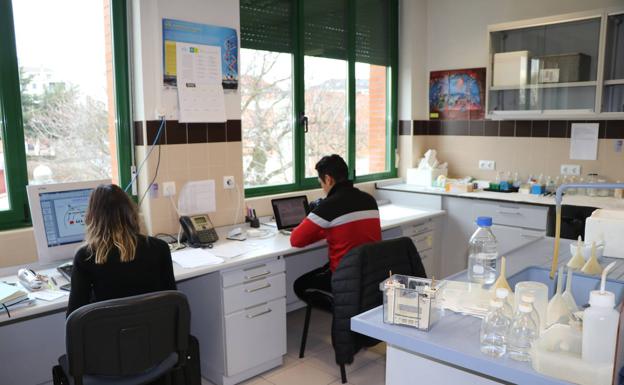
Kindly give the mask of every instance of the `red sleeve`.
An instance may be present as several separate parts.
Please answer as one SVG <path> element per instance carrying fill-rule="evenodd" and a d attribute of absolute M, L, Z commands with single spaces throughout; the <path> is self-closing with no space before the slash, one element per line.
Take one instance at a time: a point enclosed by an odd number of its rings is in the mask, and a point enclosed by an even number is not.
<path fill-rule="evenodd" d="M 325 230 L 307 218 L 306 218 L 295 228 L 294 228 L 291 234 L 290 239 L 291 246 L 296 247 L 303 247 L 318 241 L 325 238 L 326 234 Z"/>

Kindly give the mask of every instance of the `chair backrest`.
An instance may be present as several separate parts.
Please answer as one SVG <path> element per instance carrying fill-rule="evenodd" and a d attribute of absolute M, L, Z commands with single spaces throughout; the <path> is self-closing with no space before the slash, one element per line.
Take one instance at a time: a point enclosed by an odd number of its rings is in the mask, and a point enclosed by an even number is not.
<path fill-rule="evenodd" d="M 384 303 L 382 293 L 379 289 L 379 284 L 388 277 L 389 272 L 420 277 L 426 277 L 426 273 L 419 255 L 411 239 L 407 237 L 403 237 L 364 245 L 354 248 L 343 257 L 332 277 L 332 288 L 334 304 L 334 318 L 332 328 L 332 334 L 337 363 L 351 363 L 354 355 L 361 345 L 370 345 L 377 341 L 360 336 L 350 330 L 350 318 Z"/>
<path fill-rule="evenodd" d="M 66 322 L 66 346 L 70 376 L 79 377 L 86 375 L 127 376 L 142 373 L 158 364 L 173 353 L 177 353 L 179 360 L 183 360 L 186 353 L 190 328 L 190 311 L 186 296 L 179 291 L 162 291 L 129 297 L 98 302 L 84 306 L 71 313 Z"/>

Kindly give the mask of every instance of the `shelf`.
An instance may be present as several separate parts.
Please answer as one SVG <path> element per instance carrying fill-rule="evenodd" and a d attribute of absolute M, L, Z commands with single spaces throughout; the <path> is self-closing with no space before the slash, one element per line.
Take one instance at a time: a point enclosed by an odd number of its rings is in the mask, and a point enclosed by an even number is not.
<path fill-rule="evenodd" d="M 555 83 L 530 84 L 518 86 L 492 86 L 488 89 L 491 91 L 518 90 L 535 89 L 558 88 L 584 87 L 595 87 L 598 83 L 595 81 L 585 81 L 581 82 Z M 624 81 L 621 81 L 623 85 Z M 605 84 L 609 84 L 606 81 Z"/>

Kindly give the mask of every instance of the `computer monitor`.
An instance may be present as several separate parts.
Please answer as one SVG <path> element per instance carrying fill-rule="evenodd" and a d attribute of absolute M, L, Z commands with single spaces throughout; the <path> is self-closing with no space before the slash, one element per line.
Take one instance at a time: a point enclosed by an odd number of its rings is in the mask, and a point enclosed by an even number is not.
<path fill-rule="evenodd" d="M 91 192 L 98 186 L 102 184 L 110 184 L 111 180 L 97 180 L 99 181 L 77 182 L 27 186 L 27 190 L 34 233 L 39 260 L 44 263 L 69 259 L 73 257 L 76 251 L 84 240 L 85 232 L 84 218 Z"/>
<path fill-rule="evenodd" d="M 290 230 L 297 226 L 309 214 L 309 206 L 306 196 L 296 196 L 287 198 L 274 199 L 271 201 L 273 209 L 277 227 L 280 230 Z"/>

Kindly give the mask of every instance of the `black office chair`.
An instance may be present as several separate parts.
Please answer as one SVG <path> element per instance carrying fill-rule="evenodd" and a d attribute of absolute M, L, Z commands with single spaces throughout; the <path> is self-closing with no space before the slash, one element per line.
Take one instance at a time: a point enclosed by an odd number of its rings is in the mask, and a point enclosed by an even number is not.
<path fill-rule="evenodd" d="M 94 303 L 82 307 L 71 313 L 66 322 L 66 344 L 67 354 L 59 357 L 59 364 L 53 368 L 54 385 L 68 384 L 77 385 L 137 385 L 149 383 L 165 376 L 173 369 L 184 364 L 189 341 L 190 325 L 190 311 L 185 295 L 177 291 L 163 291 Z"/>
<path fill-rule="evenodd" d="M 426 273 L 418 252 L 410 238 L 403 237 L 360 246 L 349 251 L 341 260 L 336 270 L 332 276 L 332 293 L 314 292 L 312 297 L 304 299 L 307 304 L 299 358 L 304 357 L 312 307 L 331 312 L 333 316 L 332 327 L 332 343 L 336 357 L 336 362 L 340 368 L 342 384 L 347 382 L 345 364 L 352 364 L 354 356 L 361 347 L 371 347 L 380 341 L 351 331 L 350 326 L 351 317 L 383 304 L 383 297 L 378 285 L 388 277 L 389 270 L 394 274 L 402 274 L 420 277 L 426 277 Z"/>

